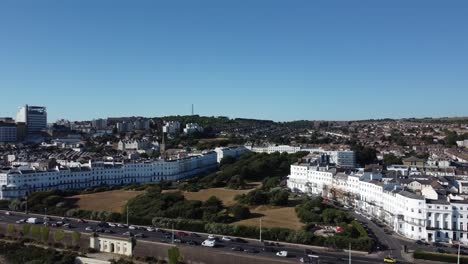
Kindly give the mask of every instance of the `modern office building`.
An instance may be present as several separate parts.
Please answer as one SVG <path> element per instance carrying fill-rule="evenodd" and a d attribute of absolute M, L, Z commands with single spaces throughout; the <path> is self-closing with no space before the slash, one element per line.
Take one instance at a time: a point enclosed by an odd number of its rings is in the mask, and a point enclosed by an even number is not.
<path fill-rule="evenodd" d="M 17 127 L 15 123 L 13 122 L 6 122 L 0 121 L 0 143 L 9 143 L 16 142 L 17 140 Z"/>
<path fill-rule="evenodd" d="M 45 107 L 37 106 L 32 106 L 26 105 L 21 107 L 17 113 L 16 122 L 24 122 L 27 127 L 28 134 L 35 134 L 41 132 L 47 128 L 47 112 Z"/>

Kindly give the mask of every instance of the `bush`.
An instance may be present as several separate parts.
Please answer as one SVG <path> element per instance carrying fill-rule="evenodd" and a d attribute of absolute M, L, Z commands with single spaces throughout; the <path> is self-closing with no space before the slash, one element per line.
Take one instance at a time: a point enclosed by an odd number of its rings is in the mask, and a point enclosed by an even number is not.
<path fill-rule="evenodd" d="M 251 215 L 251 213 L 248 207 L 240 205 L 235 205 L 231 207 L 230 206 L 229 211 L 233 216 L 236 220 L 241 220 L 249 218 Z"/>

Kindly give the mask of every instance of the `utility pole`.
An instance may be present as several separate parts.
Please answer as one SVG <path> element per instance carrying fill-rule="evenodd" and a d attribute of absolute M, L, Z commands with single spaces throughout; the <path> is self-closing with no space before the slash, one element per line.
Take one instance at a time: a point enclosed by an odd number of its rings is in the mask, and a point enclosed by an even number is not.
<path fill-rule="evenodd" d="M 127 211 L 126 217 L 127 227 L 129 226 L 129 209 L 128 204 L 126 210 L 127 208 L 126 212 Z"/>
<path fill-rule="evenodd" d="M 26 196 L 25 212 L 25 214 L 28 214 L 28 196 Z"/>
<path fill-rule="evenodd" d="M 351 264 L 351 242 L 349 245 L 349 264 Z"/>
<path fill-rule="evenodd" d="M 260 230 L 259 239 L 261 243 L 262 241 L 262 218 L 260 218 L 259 222 L 260 220 Z"/>
<path fill-rule="evenodd" d="M 174 223 L 172 223 L 172 244 L 174 244 Z"/>

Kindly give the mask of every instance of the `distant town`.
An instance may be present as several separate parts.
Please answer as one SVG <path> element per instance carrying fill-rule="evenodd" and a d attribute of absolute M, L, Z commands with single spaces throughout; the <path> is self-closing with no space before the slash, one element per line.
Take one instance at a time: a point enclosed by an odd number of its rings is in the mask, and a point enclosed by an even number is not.
<path fill-rule="evenodd" d="M 154 228 L 170 228 L 162 218 L 253 227 L 253 232 L 225 231 L 220 228 L 217 234 L 232 251 L 257 251 L 256 246 L 246 247 L 228 243 L 235 237 L 256 239 L 258 230 L 261 240 L 320 246 L 338 251 L 352 247 L 370 254 L 354 261 L 372 263 L 373 259 L 414 263 L 423 252 L 458 253 L 456 246 L 468 245 L 468 118 L 415 118 L 348 121 L 302 121 L 281 122 L 240 118 L 210 117 L 196 115 L 153 117 L 104 117 L 83 121 L 58 120 L 52 123 L 47 119 L 47 107 L 26 105 L 19 108 L 17 116 L 0 118 L 0 206 L 7 214 L 32 213 L 71 217 L 101 221 L 103 230 L 119 222 L 138 230 L 138 225 Z M 84 201 L 82 195 L 98 195 L 122 190 L 133 191 L 139 194 L 122 201 L 125 207 L 100 211 L 103 215 L 79 203 Z M 290 255 L 298 248 L 280 250 L 278 246 L 258 244 L 259 251 L 275 250 L 272 258 L 279 257 L 295 262 L 315 263 L 321 252 Z M 170 243 L 198 244 L 197 239 L 183 241 L 188 232 L 214 233 L 215 229 L 192 230 L 184 229 L 195 224 L 178 224 L 180 234 L 168 231 Z M 286 210 L 295 216 L 281 224 L 282 220 L 259 208 L 267 205 L 276 210 Z M 130 257 L 134 253 L 108 248 L 95 246 L 102 251 Z M 209 237 L 198 242 L 207 247 L 216 247 L 217 239 Z M 268 228 L 284 228 L 292 235 L 283 237 Z M 194 199 L 191 194 L 213 192 L 209 197 Z M 189 215 L 173 214 L 167 210 L 177 207 Z M 83 226 L 83 232 L 100 233 L 95 227 Z M 15 224 L 25 224 L 29 218 L 22 216 L 15 220 Z M 87 248 L 100 243 L 111 243 L 91 239 Z M 333 262 L 333 257 L 325 254 L 322 259 Z M 169 199 L 176 199 L 179 203 L 169 203 Z M 231 192 L 237 195 L 228 199 Z M 109 233 L 119 232 L 109 228 Z M 94 200 L 99 203 L 103 196 Z M 48 195 L 56 198 L 46 200 Z M 53 227 L 64 225 L 55 223 Z"/>

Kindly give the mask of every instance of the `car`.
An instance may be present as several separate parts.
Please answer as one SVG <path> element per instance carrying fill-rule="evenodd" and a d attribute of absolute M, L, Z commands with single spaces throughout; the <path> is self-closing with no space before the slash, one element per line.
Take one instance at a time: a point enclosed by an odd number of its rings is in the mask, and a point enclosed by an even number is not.
<path fill-rule="evenodd" d="M 288 257 L 288 251 L 283 251 L 285 250 L 281 251 L 280 251 L 276 253 L 276 256 L 281 257 Z"/>
<path fill-rule="evenodd" d="M 233 241 L 239 243 L 249 243 L 247 241 L 241 238 L 234 238 Z"/>
<path fill-rule="evenodd" d="M 439 253 L 447 253 L 447 251 L 441 248 L 438 248 L 437 251 Z"/>
<path fill-rule="evenodd" d="M 176 238 L 172 241 L 175 243 L 179 243 L 179 244 L 184 242 L 179 238 Z"/>
<path fill-rule="evenodd" d="M 98 233 L 104 233 L 105 231 L 106 230 L 102 228 L 98 228 L 98 230 L 97 228 L 95 232 Z"/>
<path fill-rule="evenodd" d="M 223 241 L 232 241 L 232 239 L 230 237 L 224 236 L 222 238 Z"/>
<path fill-rule="evenodd" d="M 26 221 L 26 219 L 19 219 L 21 220 L 17 220 L 16 223 L 19 224 L 27 222 Z"/>
<path fill-rule="evenodd" d="M 125 232 L 121 235 L 128 236 L 132 237 L 133 235 L 133 233 L 129 231 Z"/>
<path fill-rule="evenodd" d="M 384 259 L 384 263 L 397 263 L 396 259 L 395 259 L 391 257 L 387 257 L 385 258 Z"/>
<path fill-rule="evenodd" d="M 447 246 L 443 244 L 438 242 L 435 242 L 434 241 L 433 246 L 438 247 L 447 247 Z"/>
<path fill-rule="evenodd" d="M 118 226 L 114 223 L 108 223 L 108 226 L 111 227 L 116 227 Z"/>
<path fill-rule="evenodd" d="M 105 228 L 109 227 L 108 223 L 104 222 L 101 222 L 97 224 L 98 227 Z"/>
<path fill-rule="evenodd" d="M 8 211 L 4 213 L 6 214 L 4 215 L 12 215 L 12 213 Z"/>
<path fill-rule="evenodd" d="M 137 235 L 136 233 L 134 237 L 137 238 L 145 238 L 146 236 L 146 235 L 142 233 L 138 233 Z"/>
<path fill-rule="evenodd" d="M 79 219 L 78 222 L 79 223 L 87 223 L 87 221 L 83 219 Z"/>
<path fill-rule="evenodd" d="M 172 234 L 168 233 L 165 233 L 164 236 L 167 240 L 168 239 L 172 238 Z"/>
<path fill-rule="evenodd" d="M 70 229 L 75 227 L 69 223 L 67 223 L 62 226 L 69 229 Z"/>
<path fill-rule="evenodd" d="M 125 228 L 126 226 L 126 225 L 118 223 L 117 226 L 117 227 L 121 228 Z"/>
<path fill-rule="evenodd" d="M 189 240 L 188 242 L 187 240 L 187 245 L 193 245 L 191 246 L 199 245 L 199 243 L 193 240 Z"/>
<path fill-rule="evenodd" d="M 216 241 L 214 240 L 208 239 L 204 241 L 203 241 L 201 245 L 207 247 L 216 247 Z"/>
<path fill-rule="evenodd" d="M 155 232 L 155 229 L 151 227 L 149 227 L 145 229 L 147 230 L 145 231 L 151 232 Z"/>
<path fill-rule="evenodd" d="M 275 248 L 271 247 L 262 247 L 262 251 L 265 252 L 277 252 L 277 250 Z"/>
<path fill-rule="evenodd" d="M 107 229 L 103 231 L 105 232 L 104 233 L 112 234 L 115 232 L 113 230 Z"/>
<path fill-rule="evenodd" d="M 258 253 L 258 250 L 257 250 L 253 248 L 248 248 L 243 250 L 245 251 L 243 252 L 250 253 Z"/>
<path fill-rule="evenodd" d="M 128 228 L 128 229 L 133 230 L 137 230 L 137 227 L 132 225 L 131 224 Z"/>
<path fill-rule="evenodd" d="M 90 231 L 93 232 L 94 230 L 94 228 L 90 226 L 89 226 L 85 228 L 86 231 Z"/>
<path fill-rule="evenodd" d="M 180 237 L 184 237 L 189 236 L 189 234 L 185 232 L 179 231 L 175 233 L 177 234 L 176 235 Z"/>
<path fill-rule="evenodd" d="M 208 239 L 215 240 L 216 238 L 217 237 L 211 234 L 209 234 L 208 237 Z"/>
<path fill-rule="evenodd" d="M 190 233 L 190 236 L 193 237 L 200 237 L 200 235 L 196 233 Z"/>
<path fill-rule="evenodd" d="M 243 251 L 243 248 L 242 247 L 234 246 L 236 247 L 232 247 L 231 250 L 234 251 Z"/>

